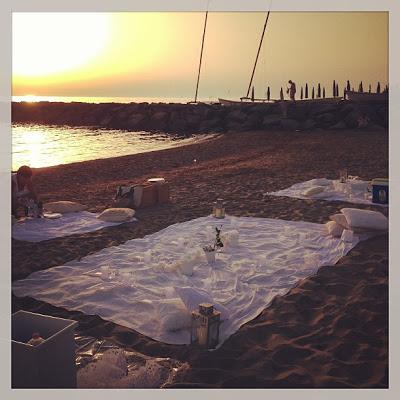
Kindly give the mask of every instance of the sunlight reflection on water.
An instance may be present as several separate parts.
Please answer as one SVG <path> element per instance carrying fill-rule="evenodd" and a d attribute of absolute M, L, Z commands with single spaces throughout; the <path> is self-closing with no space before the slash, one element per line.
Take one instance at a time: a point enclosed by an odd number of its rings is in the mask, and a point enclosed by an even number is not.
<path fill-rule="evenodd" d="M 187 144 L 204 139 L 206 135 L 185 138 L 171 137 L 161 133 L 131 132 L 119 130 L 97 129 L 82 127 L 52 126 L 15 124 L 12 128 L 12 169 L 17 170 L 22 164 L 37 168 L 90 160 L 102 158 L 106 158 L 139 153 L 163 149 Z"/>

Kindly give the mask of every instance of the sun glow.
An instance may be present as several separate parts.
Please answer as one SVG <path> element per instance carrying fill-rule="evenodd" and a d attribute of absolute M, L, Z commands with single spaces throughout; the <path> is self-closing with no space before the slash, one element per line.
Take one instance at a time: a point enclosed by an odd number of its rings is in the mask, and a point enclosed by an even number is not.
<path fill-rule="evenodd" d="M 87 14 L 83 13 L 35 13 L 32 19 L 32 13 L 14 13 L 12 24 L 13 51 L 12 55 L 13 71 L 14 76 L 29 77 L 37 77 L 69 71 L 76 69 L 86 64 L 101 53 L 106 45 L 108 37 L 108 18 L 106 14 L 96 13 Z"/>

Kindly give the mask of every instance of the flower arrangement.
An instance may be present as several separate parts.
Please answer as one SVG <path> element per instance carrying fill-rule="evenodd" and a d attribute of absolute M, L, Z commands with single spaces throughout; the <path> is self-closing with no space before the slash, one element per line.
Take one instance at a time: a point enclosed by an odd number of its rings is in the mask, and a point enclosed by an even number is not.
<path fill-rule="evenodd" d="M 220 236 L 222 228 L 222 225 L 220 230 L 216 227 L 215 226 L 216 234 L 215 240 L 213 245 L 209 245 L 203 246 L 204 253 L 205 252 L 213 252 L 218 250 L 218 248 L 222 248 L 224 245 L 222 241 Z"/>

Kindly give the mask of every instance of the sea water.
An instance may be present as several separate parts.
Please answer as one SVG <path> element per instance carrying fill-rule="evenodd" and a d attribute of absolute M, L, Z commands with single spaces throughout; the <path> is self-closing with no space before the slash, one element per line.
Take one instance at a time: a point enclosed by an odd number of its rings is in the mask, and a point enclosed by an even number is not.
<path fill-rule="evenodd" d="M 81 127 L 58 126 L 16 124 L 12 125 L 12 168 L 14 172 L 22 165 L 28 165 L 34 168 L 47 167 L 62 164 L 128 155 L 169 148 L 188 144 L 206 139 L 209 135 L 198 135 L 186 138 L 159 133 L 152 133 L 141 131 L 130 131 Z"/>

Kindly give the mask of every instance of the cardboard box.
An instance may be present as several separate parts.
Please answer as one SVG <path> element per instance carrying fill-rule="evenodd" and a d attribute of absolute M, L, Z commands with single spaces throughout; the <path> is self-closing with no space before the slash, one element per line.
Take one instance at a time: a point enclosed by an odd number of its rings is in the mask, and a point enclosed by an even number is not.
<path fill-rule="evenodd" d="M 158 199 L 158 203 L 161 204 L 163 204 L 169 202 L 170 200 L 169 184 L 166 182 L 162 183 L 157 184 Z"/>
<path fill-rule="evenodd" d="M 142 208 L 154 206 L 158 203 L 158 194 L 157 185 L 153 184 L 149 184 L 145 183 L 147 184 L 142 185 L 142 194 L 137 206 L 138 208 Z"/>

